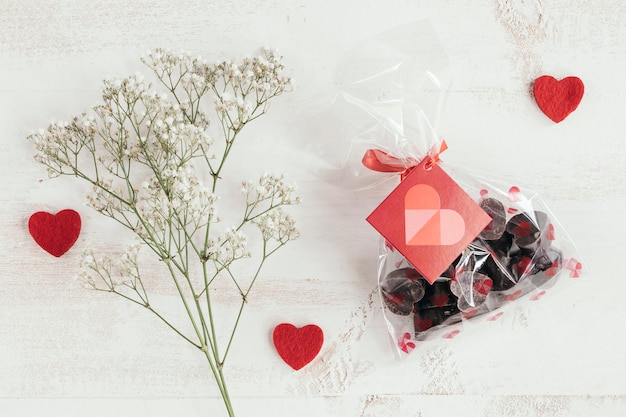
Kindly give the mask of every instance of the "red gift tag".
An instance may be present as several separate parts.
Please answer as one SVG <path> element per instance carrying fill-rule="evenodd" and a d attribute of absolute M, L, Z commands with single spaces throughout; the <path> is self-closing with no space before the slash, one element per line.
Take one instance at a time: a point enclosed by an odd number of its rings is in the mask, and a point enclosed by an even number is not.
<path fill-rule="evenodd" d="M 493 219 L 451 178 L 438 165 L 433 163 L 431 158 L 426 158 L 417 165 L 376 209 L 368 216 L 367 221 L 420 272 L 431 284 L 445 271 L 458 256 Z"/>

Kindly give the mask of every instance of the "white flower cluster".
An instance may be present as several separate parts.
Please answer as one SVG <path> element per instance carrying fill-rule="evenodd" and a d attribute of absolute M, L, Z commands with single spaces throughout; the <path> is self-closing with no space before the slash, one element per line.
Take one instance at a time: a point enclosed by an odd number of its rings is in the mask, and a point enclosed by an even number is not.
<path fill-rule="evenodd" d="M 260 55 L 252 58 L 247 57 L 238 62 L 226 61 L 215 64 L 186 52 L 176 54 L 160 49 L 150 52 L 143 60 L 156 73 L 159 78 L 167 80 L 176 79 L 180 83 L 165 82 L 170 90 L 180 89 L 190 98 L 185 109 L 191 121 L 204 116 L 198 109 L 198 105 L 203 95 L 208 92 L 212 93 L 218 117 L 225 128 L 237 132 L 248 122 L 266 111 L 269 99 L 291 89 L 292 79 L 285 75 L 281 56 L 275 51 L 264 49 Z"/>
<path fill-rule="evenodd" d="M 299 237 L 299 232 L 295 226 L 295 219 L 286 213 L 279 207 L 267 212 L 254 219 L 254 223 L 258 226 L 265 241 L 275 240 L 280 244 L 284 244 Z"/>
<path fill-rule="evenodd" d="M 211 238 L 206 249 L 206 259 L 213 261 L 222 267 L 227 267 L 233 262 L 238 259 L 250 257 L 250 254 L 247 250 L 247 236 L 240 231 L 233 228 L 229 228 L 224 232 L 220 234 L 217 238 Z"/>
<path fill-rule="evenodd" d="M 208 133 L 208 123 L 194 123 L 188 118 L 185 108 L 185 103 L 172 102 L 167 95 L 149 89 L 139 75 L 120 79 L 105 81 L 105 87 L 103 91 L 103 104 L 94 109 L 104 123 L 104 128 L 111 139 L 104 144 L 114 163 L 118 164 L 126 159 L 134 159 L 144 162 L 153 161 L 161 165 L 174 161 L 178 163 L 183 163 L 192 158 L 199 156 L 202 150 L 206 150 L 213 142 Z"/>
<path fill-rule="evenodd" d="M 109 178 L 105 180 L 101 180 L 92 187 L 92 193 L 88 195 L 86 204 L 90 207 L 101 213 L 111 216 L 116 211 L 124 211 L 129 208 L 118 198 L 115 198 L 113 192 L 113 180 Z"/>
<path fill-rule="evenodd" d="M 35 157 L 36 161 L 45 165 L 48 169 L 48 175 L 50 178 L 65 174 L 74 174 L 73 167 L 78 156 L 84 148 L 91 149 L 94 147 L 94 139 L 97 133 L 97 128 L 94 122 L 94 118 L 84 114 L 76 117 L 70 122 L 53 121 L 45 130 L 41 129 L 36 132 L 31 133 L 28 138 L 35 146 L 37 153 Z"/>
<path fill-rule="evenodd" d="M 172 219 L 178 219 L 174 226 L 182 228 L 192 226 L 197 229 L 209 223 L 218 221 L 216 209 L 216 204 L 218 197 L 202 184 L 196 175 L 192 163 L 179 167 L 169 167 L 160 172 L 159 176 L 153 176 L 142 184 L 142 190 L 138 192 L 137 209 L 151 232 L 162 233 L 171 223 Z M 142 237 L 146 237 L 145 230 L 139 227 Z"/>
<path fill-rule="evenodd" d="M 242 182 L 242 192 L 246 198 L 247 210 L 247 218 L 252 220 L 259 228 L 265 242 L 275 239 L 278 243 L 283 244 L 298 237 L 300 232 L 295 228 L 295 220 L 282 210 L 282 206 L 292 205 L 300 203 L 300 197 L 293 195 L 296 189 L 294 184 L 286 183 L 284 176 L 264 173 L 257 182 L 246 181 Z"/>
<path fill-rule="evenodd" d="M 123 283 L 122 280 L 113 278 L 117 276 L 114 264 L 111 258 L 107 256 L 96 256 L 92 249 L 88 249 L 83 252 L 81 263 L 81 271 L 80 276 L 88 287 L 96 289 L 101 289 L 100 284 L 101 282 L 105 284 L 105 290 L 111 290 Z"/>
<path fill-rule="evenodd" d="M 138 256 L 140 248 L 140 241 L 134 241 L 115 263 L 109 256 L 96 256 L 90 248 L 83 252 L 81 263 L 81 272 L 79 276 L 88 288 L 121 294 L 130 290 L 130 294 L 125 296 L 143 305 L 148 305 L 148 298 L 139 273 Z"/>
<path fill-rule="evenodd" d="M 134 240 L 128 247 L 126 251 L 120 256 L 119 261 L 119 272 L 121 276 L 129 280 L 135 281 L 140 278 L 138 268 L 138 255 L 141 248 L 141 244 L 139 240 Z"/>
<path fill-rule="evenodd" d="M 301 203 L 300 196 L 294 197 L 293 194 L 296 190 L 296 184 L 286 183 L 284 175 L 277 175 L 264 173 L 257 182 L 247 181 L 243 181 L 241 191 L 244 195 L 246 199 L 246 203 L 251 207 L 257 207 L 261 202 L 270 201 L 273 206 L 282 205 L 293 205 Z"/>

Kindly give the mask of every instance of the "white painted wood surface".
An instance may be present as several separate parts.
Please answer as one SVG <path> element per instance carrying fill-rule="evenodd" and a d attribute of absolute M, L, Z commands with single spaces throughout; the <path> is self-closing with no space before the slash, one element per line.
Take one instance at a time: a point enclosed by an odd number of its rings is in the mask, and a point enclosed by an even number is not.
<path fill-rule="evenodd" d="M 250 299 L 226 372 L 238 416 L 542 416 L 623 416 L 626 412 L 626 366 L 624 322 L 626 315 L 626 285 L 622 274 L 626 231 L 623 208 L 626 203 L 625 135 L 626 4 L 619 0 L 363 1 L 256 0 L 252 1 L 71 1 L 1 0 L 0 7 L 0 175 L 1 182 L 0 343 L 0 416 L 226 416 L 203 358 L 146 313 L 120 299 L 85 290 L 75 279 L 81 251 L 88 245 L 123 249 L 130 236 L 111 231 L 108 222 L 83 205 L 85 187 L 71 180 L 42 181 L 45 171 L 32 160 L 33 151 L 25 135 L 55 118 L 64 119 L 94 105 L 103 76 L 130 74 L 143 69 L 137 56 L 154 47 L 189 50 L 211 58 L 241 56 L 265 45 L 279 48 L 299 85 L 295 92 L 283 97 L 253 129 L 255 137 L 235 152 L 241 164 L 228 171 L 235 183 L 265 170 L 284 172 L 297 182 L 304 202 L 294 210 L 303 236 L 273 259 Z M 353 43 L 400 24 L 423 19 L 431 21 L 451 62 L 451 85 L 439 130 L 450 146 L 444 157 L 448 164 L 474 169 L 529 186 L 541 194 L 575 241 L 589 268 L 582 279 L 552 288 L 538 303 L 521 300 L 506 307 L 499 321 L 477 320 L 452 340 L 438 339 L 422 344 L 402 362 L 393 359 L 376 294 L 377 234 L 363 220 L 391 188 L 389 184 L 367 191 L 345 190 L 323 181 L 315 174 L 324 163 L 305 154 L 302 129 L 296 124 L 308 118 L 306 111 L 334 92 L 330 75 L 344 52 Z M 77 209 L 83 217 L 83 231 L 75 247 L 59 260 L 46 254 L 29 237 L 26 224 L 29 215 L 38 210 L 54 211 L 68 207 Z M 299 325 L 313 322 L 324 328 L 326 340 L 319 358 L 296 373 L 277 357 L 270 340 L 271 329 L 283 320 Z M 529 91 L 533 79 L 542 74 L 581 77 L 587 89 L 579 109 L 557 126 L 540 113 Z M 159 295 L 167 303 L 171 296 L 165 289 Z"/>

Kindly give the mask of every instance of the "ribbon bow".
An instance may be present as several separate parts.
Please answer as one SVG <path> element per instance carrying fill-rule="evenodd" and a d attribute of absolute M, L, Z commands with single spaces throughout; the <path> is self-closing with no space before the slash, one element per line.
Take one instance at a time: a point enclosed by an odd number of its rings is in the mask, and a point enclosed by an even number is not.
<path fill-rule="evenodd" d="M 410 158 L 403 160 L 379 149 L 370 149 L 365 152 L 361 162 L 369 169 L 380 172 L 399 172 L 403 180 L 421 161 L 414 158 Z M 440 154 L 448 148 L 444 139 L 440 143 L 431 149 L 426 157 L 428 160 L 424 163 L 424 168 L 428 170 L 434 165 L 441 161 Z"/>

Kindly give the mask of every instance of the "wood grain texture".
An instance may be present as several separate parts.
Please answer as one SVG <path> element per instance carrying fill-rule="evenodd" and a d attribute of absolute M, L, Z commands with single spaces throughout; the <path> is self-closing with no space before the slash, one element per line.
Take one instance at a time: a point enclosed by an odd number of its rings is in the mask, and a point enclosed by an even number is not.
<path fill-rule="evenodd" d="M 297 82 L 297 90 L 277 102 L 234 156 L 242 162 L 226 172 L 233 182 L 223 198 L 237 197 L 239 181 L 271 169 L 297 181 L 304 203 L 294 209 L 303 237 L 272 260 L 250 299 L 226 370 L 237 411 L 242 416 L 438 416 L 623 416 L 626 412 L 626 357 L 623 353 L 626 286 L 620 272 L 626 247 L 624 145 L 626 88 L 621 80 L 626 66 L 626 4 L 619 0 L 494 0 L 482 2 L 446 0 L 334 1 L 278 0 L 154 1 L 4 0 L 0 2 L 0 236 L 0 277 L 0 416 L 115 416 L 224 415 L 216 389 L 201 357 L 151 316 L 120 299 L 85 290 L 76 278 L 81 251 L 90 246 L 114 254 L 124 249 L 130 237 L 84 206 L 85 187 L 71 179 L 48 181 L 24 137 L 53 119 L 66 119 L 96 103 L 102 77 L 144 71 L 137 56 L 154 47 L 189 50 L 213 59 L 251 54 L 264 44 L 279 48 Z M 348 147 L 346 143 L 330 144 L 307 127 L 336 94 L 331 78 L 347 47 L 388 28 L 423 18 L 434 26 L 450 61 L 451 81 L 438 129 L 449 145 L 444 163 L 492 175 L 537 190 L 569 232 L 590 269 L 580 281 L 561 280 L 536 303 L 526 298 L 506 307 L 498 320 L 479 319 L 464 326 L 458 337 L 421 343 L 411 355 L 399 362 L 392 355 L 376 289 L 377 234 L 363 220 L 393 186 L 390 182 L 365 190 L 341 188 L 321 179 L 329 165 L 319 155 Z M 34 211 L 67 208 L 77 209 L 83 218 L 83 232 L 74 248 L 59 260 L 44 253 L 28 236 L 27 219 Z M 271 328 L 285 320 L 301 325 L 313 322 L 324 328 L 326 340 L 318 359 L 297 373 L 283 363 L 271 346 Z M 557 126 L 542 114 L 532 99 L 531 82 L 542 74 L 580 76 L 587 90 L 579 108 Z M 156 301 L 177 320 L 183 320 L 173 289 L 160 279 L 159 264 L 150 264 Z M 234 297 L 226 294 L 217 302 L 222 314 L 232 318 Z"/>

